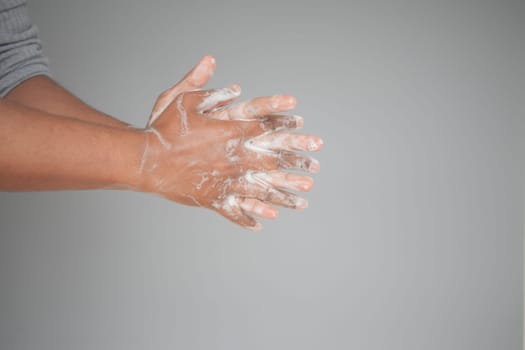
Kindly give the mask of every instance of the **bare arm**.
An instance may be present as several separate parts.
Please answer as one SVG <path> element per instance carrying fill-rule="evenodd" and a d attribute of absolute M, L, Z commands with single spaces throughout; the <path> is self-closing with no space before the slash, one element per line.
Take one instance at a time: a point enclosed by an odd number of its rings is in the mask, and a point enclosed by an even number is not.
<path fill-rule="evenodd" d="M 125 128 L 130 125 L 95 109 L 82 101 L 50 78 L 46 76 L 40 75 L 29 79 L 20 84 L 8 93 L 5 99 L 23 105 L 49 113 L 73 118 L 103 125 Z"/>
<path fill-rule="evenodd" d="M 90 123 L 70 118 L 54 115 L 5 100 L 0 100 L 0 190 L 19 191 L 74 189 L 114 188 L 123 186 L 132 187 L 136 185 L 138 167 L 144 142 L 142 132 L 131 128 L 122 129 Z"/>

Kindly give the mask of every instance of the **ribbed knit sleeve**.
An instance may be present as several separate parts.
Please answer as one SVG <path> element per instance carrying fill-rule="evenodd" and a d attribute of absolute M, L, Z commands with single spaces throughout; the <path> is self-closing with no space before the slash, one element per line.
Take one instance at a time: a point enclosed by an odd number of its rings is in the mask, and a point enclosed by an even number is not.
<path fill-rule="evenodd" d="M 45 75 L 50 76 L 48 60 L 43 54 L 41 42 L 38 36 L 38 28 L 31 23 L 28 14 L 26 0 L 0 0 L 0 96 L 2 97 L 19 84 L 24 81 L 37 75 Z"/>

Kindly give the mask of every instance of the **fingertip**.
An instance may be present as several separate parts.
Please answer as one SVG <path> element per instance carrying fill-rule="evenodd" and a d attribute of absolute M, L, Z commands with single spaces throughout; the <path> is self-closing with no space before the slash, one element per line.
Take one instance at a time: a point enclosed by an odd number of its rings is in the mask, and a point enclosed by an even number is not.
<path fill-rule="evenodd" d="M 249 227 L 247 228 L 255 232 L 259 232 L 262 231 L 263 227 L 261 223 L 260 222 L 256 222 L 254 226 Z"/>
<path fill-rule="evenodd" d="M 306 199 L 299 197 L 298 196 L 295 203 L 296 209 L 301 211 L 306 209 L 307 207 L 308 209 L 308 202 Z"/>
<path fill-rule="evenodd" d="M 229 86 L 229 89 L 233 92 L 240 95 L 240 94 L 242 90 L 241 91 L 241 86 L 238 84 L 233 84 Z"/>
<path fill-rule="evenodd" d="M 209 54 L 205 56 L 204 56 L 203 60 L 206 60 L 212 64 L 212 65 L 216 65 L 216 60 L 214 56 Z"/>
<path fill-rule="evenodd" d="M 297 129 L 304 127 L 304 119 L 303 117 L 298 115 L 294 115 L 294 117 L 296 124 L 296 128 L 299 128 Z"/>
<path fill-rule="evenodd" d="M 291 108 L 295 108 L 297 105 L 297 99 L 293 96 L 287 96 L 287 103 Z"/>
<path fill-rule="evenodd" d="M 308 169 L 310 172 L 314 173 L 318 173 L 320 170 L 320 162 L 318 160 L 314 159 L 313 158 Z"/>
<path fill-rule="evenodd" d="M 305 178 L 301 184 L 300 183 L 299 189 L 304 192 L 308 192 L 309 191 L 313 188 L 314 184 L 314 183 L 313 179 L 309 178 Z"/>
<path fill-rule="evenodd" d="M 285 111 L 289 110 L 294 109 L 297 103 L 297 99 L 293 96 L 287 95 L 274 95 L 271 99 L 271 104 L 270 106 L 273 111 Z"/>
<path fill-rule="evenodd" d="M 323 148 L 324 142 L 321 138 L 317 137 L 314 137 L 316 138 L 310 140 L 307 147 L 307 150 L 311 152 L 317 152 L 321 150 Z"/>
<path fill-rule="evenodd" d="M 185 77 L 187 84 L 189 84 L 189 88 L 201 88 L 207 84 L 213 75 L 215 71 L 215 59 L 211 55 L 207 55 L 202 57 L 198 64 L 194 66 L 190 73 Z"/>
<path fill-rule="evenodd" d="M 270 207 L 271 209 L 268 210 L 267 214 L 267 218 L 270 219 L 275 219 L 279 216 L 279 212 L 276 208 Z"/>

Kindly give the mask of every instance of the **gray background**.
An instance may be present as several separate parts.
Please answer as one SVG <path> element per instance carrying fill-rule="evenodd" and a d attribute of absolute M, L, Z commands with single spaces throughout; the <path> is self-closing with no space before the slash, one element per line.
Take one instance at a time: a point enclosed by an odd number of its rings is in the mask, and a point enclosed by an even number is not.
<path fill-rule="evenodd" d="M 521 349 L 522 323 L 525 129 L 524 106 L 524 1 L 262 1 L 257 4 L 240 1 L 105 1 L 33 0 L 29 11 L 37 24 L 57 80 L 97 108 L 132 123 L 143 126 L 158 93 L 178 80 L 205 53 L 215 54 L 219 67 L 210 87 L 240 82 L 246 97 L 279 93 L 294 93 L 299 102 L 296 112 L 306 117 L 306 132 L 323 135 L 326 146 L 320 157 L 322 167 L 306 213 L 283 211 L 277 222 L 265 222 L 265 231 L 258 235 L 236 227 L 210 211 L 185 207 L 143 194 L 114 191 L 0 194 L 0 348 L 5 350 L 52 349 L 456 349 Z"/>

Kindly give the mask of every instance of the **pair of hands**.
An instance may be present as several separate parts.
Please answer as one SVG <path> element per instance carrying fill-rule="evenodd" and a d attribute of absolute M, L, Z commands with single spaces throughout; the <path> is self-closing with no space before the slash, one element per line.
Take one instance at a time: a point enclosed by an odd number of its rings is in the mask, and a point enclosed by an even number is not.
<path fill-rule="evenodd" d="M 202 90 L 215 71 L 215 59 L 206 55 L 180 82 L 160 95 L 155 104 L 146 128 L 143 131 L 146 139 L 140 167 L 141 191 L 155 193 L 179 203 L 212 209 L 237 224 L 256 231 L 263 227 L 254 217 L 275 218 L 278 212 L 274 205 L 297 209 L 307 208 L 307 201 L 288 190 L 307 192 L 313 187 L 313 180 L 307 176 L 290 173 L 285 170 L 296 170 L 314 173 L 319 171 L 319 162 L 296 151 L 319 151 L 323 143 L 320 137 L 290 133 L 304 125 L 302 117 L 280 113 L 293 109 L 297 103 L 294 97 L 282 95 L 256 98 L 235 104 L 231 104 L 241 95 L 240 87 L 236 85 L 221 89 Z"/>

